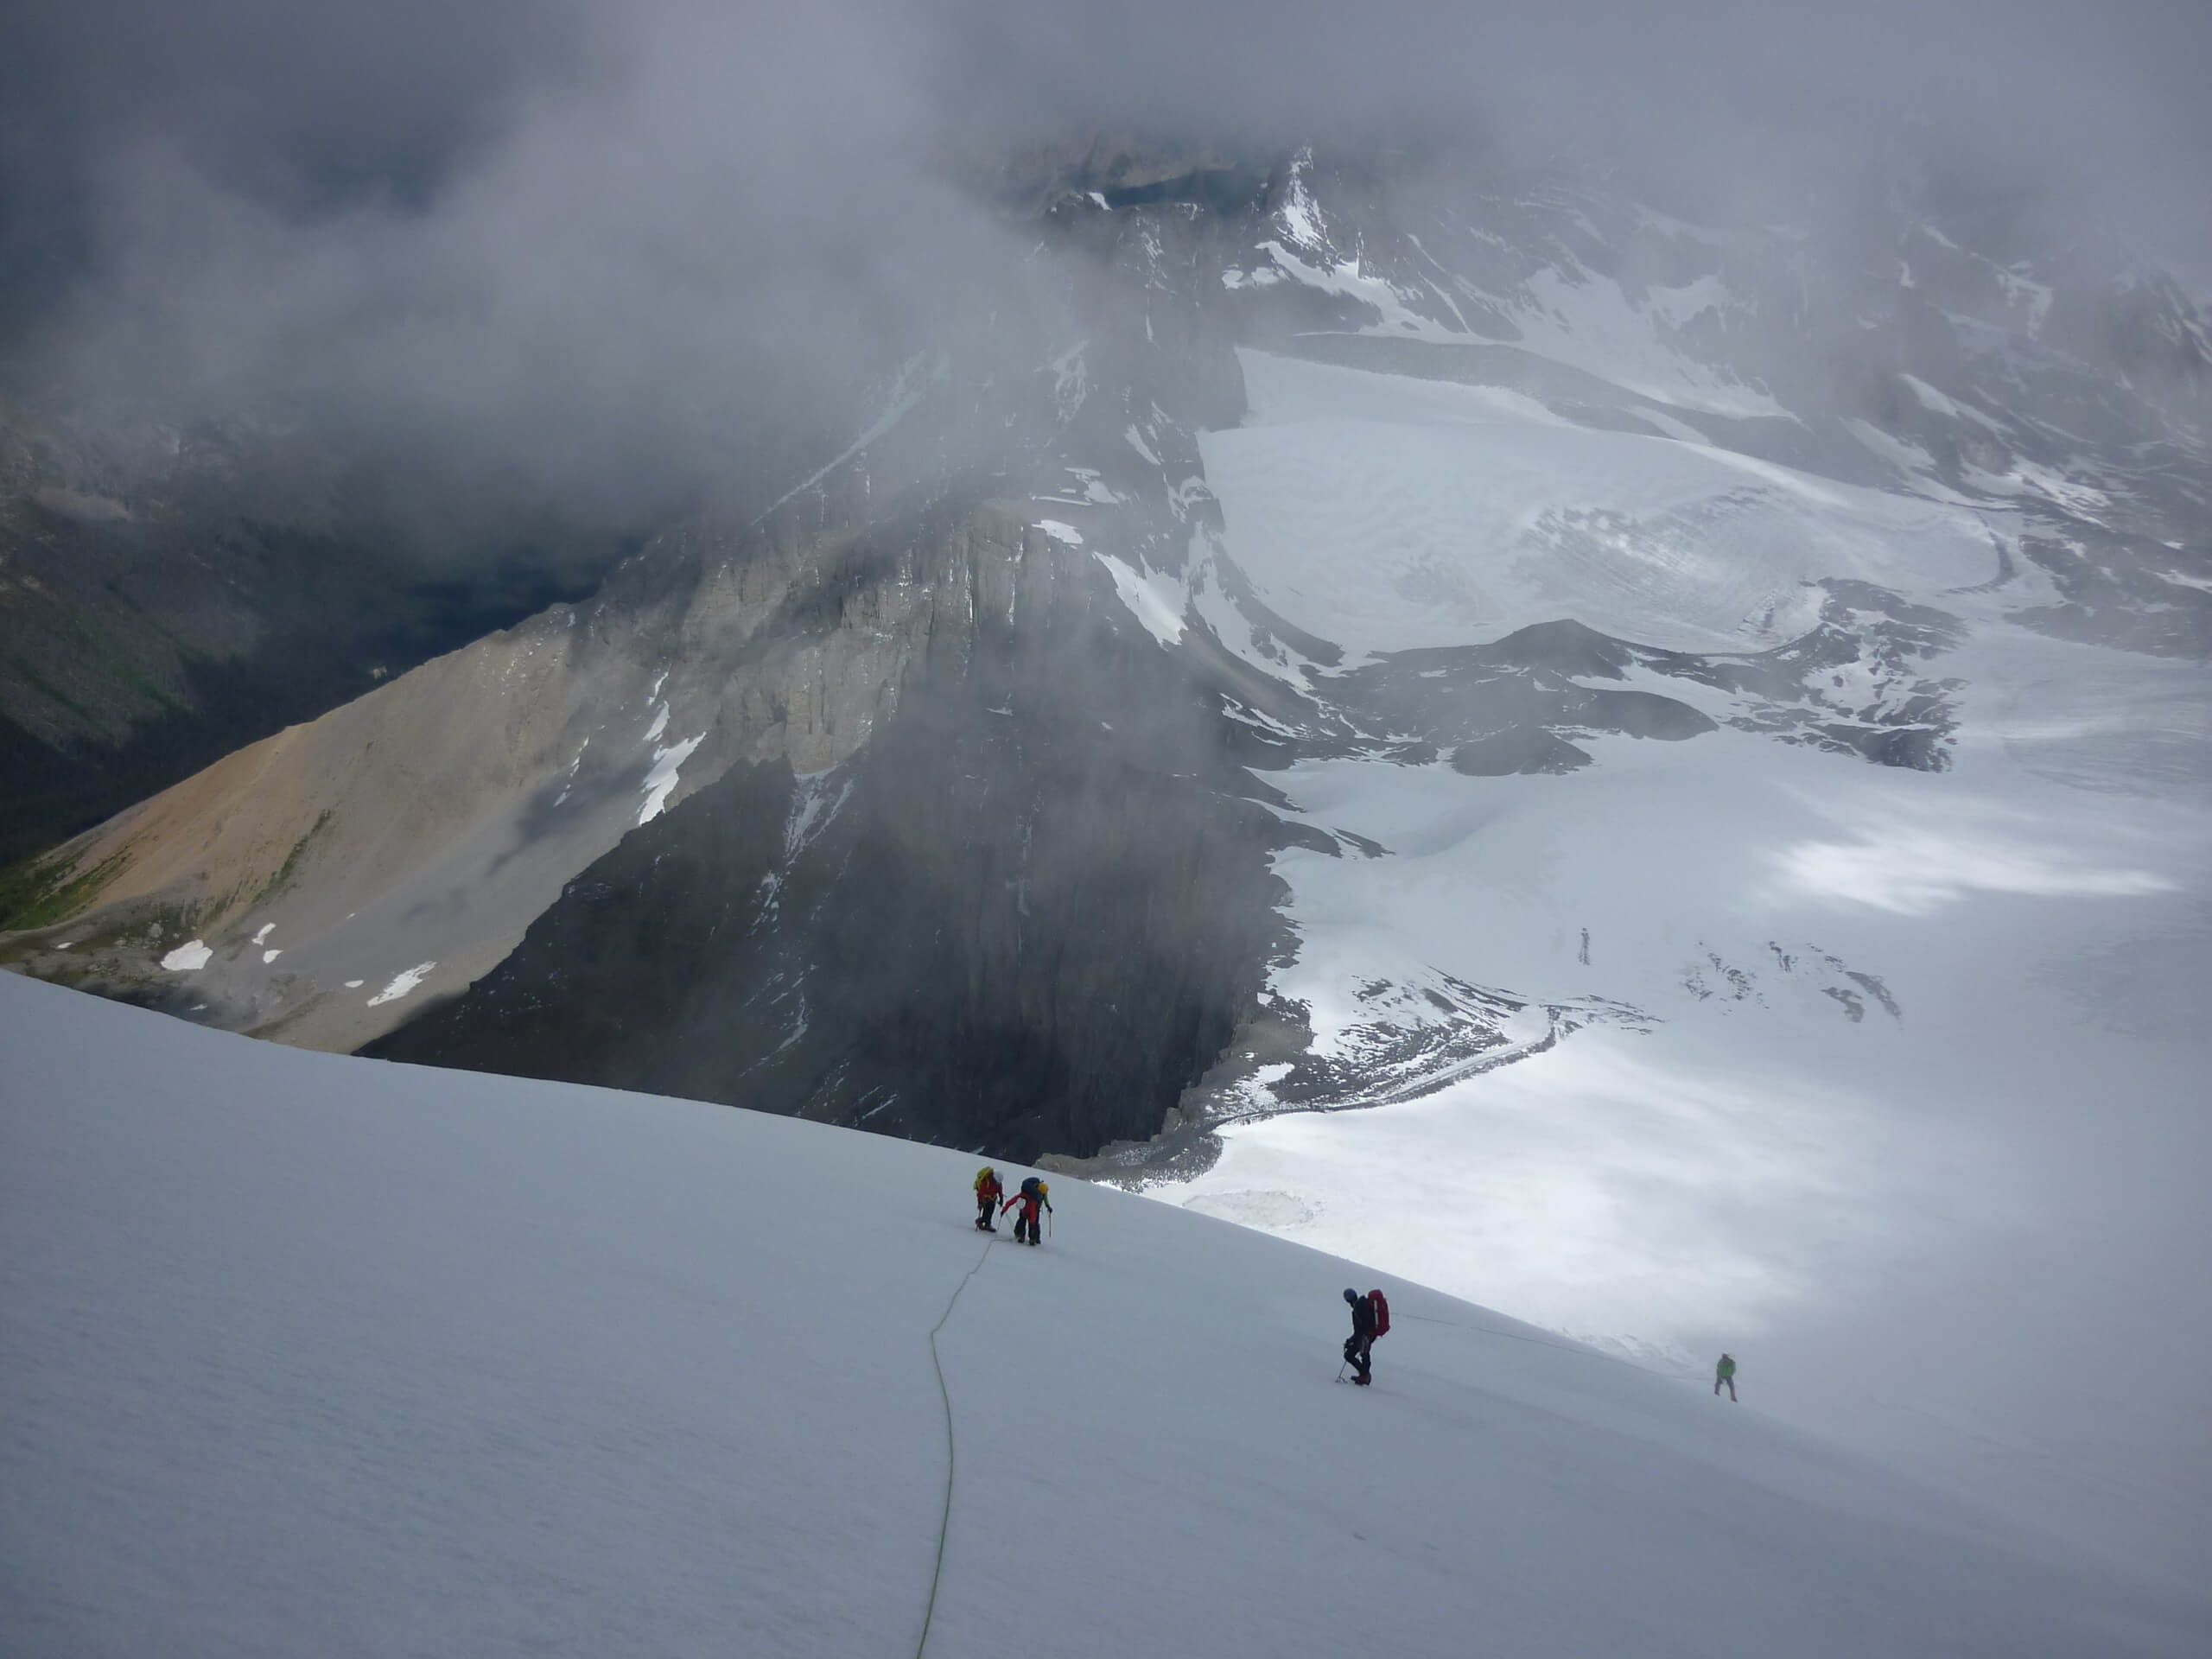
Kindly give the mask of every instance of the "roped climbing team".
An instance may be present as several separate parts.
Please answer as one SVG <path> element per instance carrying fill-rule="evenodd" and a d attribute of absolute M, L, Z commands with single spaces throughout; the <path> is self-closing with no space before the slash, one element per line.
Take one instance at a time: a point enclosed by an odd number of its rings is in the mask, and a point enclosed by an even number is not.
<path fill-rule="evenodd" d="M 974 1224 L 977 1230 L 995 1234 L 995 1217 L 1018 1206 L 1014 1233 L 1015 1242 L 1034 1246 L 1039 1243 L 1039 1213 L 1052 1214 L 1047 1183 L 1034 1176 L 1025 1179 L 1015 1194 L 1007 1197 L 994 1166 L 986 1165 L 978 1171 L 972 1185 L 978 1206 Z M 1362 1294 L 1347 1287 L 1342 1294 L 1351 1313 L 1352 1331 L 1343 1344 L 1344 1361 L 1354 1374 L 1347 1380 L 1360 1386 L 1372 1385 L 1372 1344 L 1390 1330 L 1389 1303 L 1380 1288 Z M 1724 1352 L 1716 1367 L 1714 1393 L 1717 1396 L 1725 1385 L 1732 1402 L 1736 1399 L 1734 1379 L 1738 1365 L 1732 1357 Z"/>
<path fill-rule="evenodd" d="M 973 1185 L 978 1207 L 975 1224 L 979 1230 L 996 1232 L 992 1206 L 997 1203 L 997 1215 L 1003 1216 L 1007 1210 L 1019 1207 L 1014 1227 L 1014 1241 L 1033 1246 L 1041 1243 L 1039 1212 L 1052 1214 L 1048 1185 L 1038 1177 L 1025 1178 L 1016 1193 L 1000 1201 L 1004 1190 L 994 1166 L 987 1165 L 978 1171 Z"/>

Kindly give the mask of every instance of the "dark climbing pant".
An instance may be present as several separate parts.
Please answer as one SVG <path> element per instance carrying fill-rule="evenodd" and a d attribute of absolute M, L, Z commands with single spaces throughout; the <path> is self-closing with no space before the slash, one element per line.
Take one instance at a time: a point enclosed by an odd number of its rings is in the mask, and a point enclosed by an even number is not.
<path fill-rule="evenodd" d="M 1344 1349 L 1344 1358 L 1352 1366 L 1360 1382 L 1364 1383 L 1370 1382 L 1371 1372 L 1371 1348 L 1374 1338 L 1372 1335 L 1356 1333 L 1346 1339 Z"/>
<path fill-rule="evenodd" d="M 1039 1211 L 1025 1207 L 1017 1211 L 1014 1231 L 1014 1237 L 1017 1243 L 1037 1243 L 1039 1236 Z"/>
<path fill-rule="evenodd" d="M 978 1193 L 977 1227 L 988 1230 L 995 1230 L 993 1220 L 993 1212 L 996 1200 L 993 1196 Z"/>
<path fill-rule="evenodd" d="M 1724 1386 L 1727 1389 L 1730 1400 L 1734 1402 L 1737 1398 L 1732 1376 L 1716 1378 L 1713 1392 L 1717 1397 Z"/>

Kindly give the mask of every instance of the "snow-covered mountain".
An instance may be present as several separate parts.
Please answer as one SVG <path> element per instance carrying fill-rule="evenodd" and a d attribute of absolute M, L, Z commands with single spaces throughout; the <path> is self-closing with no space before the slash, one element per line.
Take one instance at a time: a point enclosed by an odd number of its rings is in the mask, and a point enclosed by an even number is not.
<path fill-rule="evenodd" d="M 873 387 L 850 439 L 759 518 L 673 524 L 583 604 L 554 609 L 232 757 L 67 847 L 21 882 L 3 957 L 24 970 L 290 1042 L 749 1104 L 1116 1179 L 1645 1352 L 1765 1334 L 1797 1412 L 2186 1572 L 2205 1567 L 2206 1460 L 2175 1455 L 2203 1345 L 2200 987 L 2211 962 L 2206 315 L 2177 283 L 2010 245 L 1902 190 L 1844 227 L 1688 223 L 1591 176 L 1096 150 L 995 180 L 1010 237 L 980 259 L 971 306 Z M 2092 1405 L 2128 1355 L 2127 1418 Z"/>
<path fill-rule="evenodd" d="M 1741 1404 L 1399 1280 L 1371 1390 L 1335 1386 L 1340 1286 L 1372 1270 L 1103 1188 L 1057 1184 L 1054 1237 L 1033 1251 L 969 1229 L 969 1156 L 745 1111 L 296 1052 L 12 979 L 0 982 L 0 1039 L 10 1058 L 0 1163 L 0 1402 L 5 1404 L 0 1646 L 22 1654 L 505 1651 L 788 1655 L 982 1652 L 1009 1643 L 1058 1655 L 1617 1650 L 1750 1656 L 2194 1654 L 2212 1624 L 2203 1598 L 2060 1554 L 1963 1503 L 1775 1423 L 1747 1367 Z"/>

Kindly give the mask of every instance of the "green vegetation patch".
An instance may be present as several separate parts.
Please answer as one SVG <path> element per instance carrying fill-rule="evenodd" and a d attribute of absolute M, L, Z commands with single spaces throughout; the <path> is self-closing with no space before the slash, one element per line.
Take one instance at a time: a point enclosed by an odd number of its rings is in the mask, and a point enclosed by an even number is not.
<path fill-rule="evenodd" d="M 35 855 L 0 872 L 0 931 L 23 931 L 48 927 L 67 920 L 89 906 L 101 890 L 119 874 L 128 860 L 128 852 L 119 851 L 91 869 L 70 876 L 71 860 L 50 855 Z"/>

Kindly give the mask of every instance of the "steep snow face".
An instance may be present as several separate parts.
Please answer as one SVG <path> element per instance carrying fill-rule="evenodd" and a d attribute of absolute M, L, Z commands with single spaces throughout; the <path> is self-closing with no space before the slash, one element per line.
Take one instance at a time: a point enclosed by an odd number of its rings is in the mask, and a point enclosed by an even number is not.
<path fill-rule="evenodd" d="M 1772 1422 L 1747 1362 L 1740 1405 L 1397 1279 L 1371 1390 L 1336 1385 L 1343 1285 L 1371 1286 L 1371 1270 L 1105 1190 L 1055 1181 L 1053 1236 L 1032 1250 L 969 1227 L 972 1157 L 719 1107 L 313 1055 L 215 1033 L 0 976 L 0 1038 L 10 1058 L 0 1174 L 0 1408 L 27 1431 L 0 1440 L 9 1580 L 0 1641 L 10 1651 L 328 1652 L 978 1653 L 1018 1638 L 1054 1654 L 1446 1652 L 1541 1656 L 1627 1650 L 1753 1656 L 2197 1654 L 2212 1629 L 2205 1601 L 2043 1550 L 1996 1522 Z"/>

